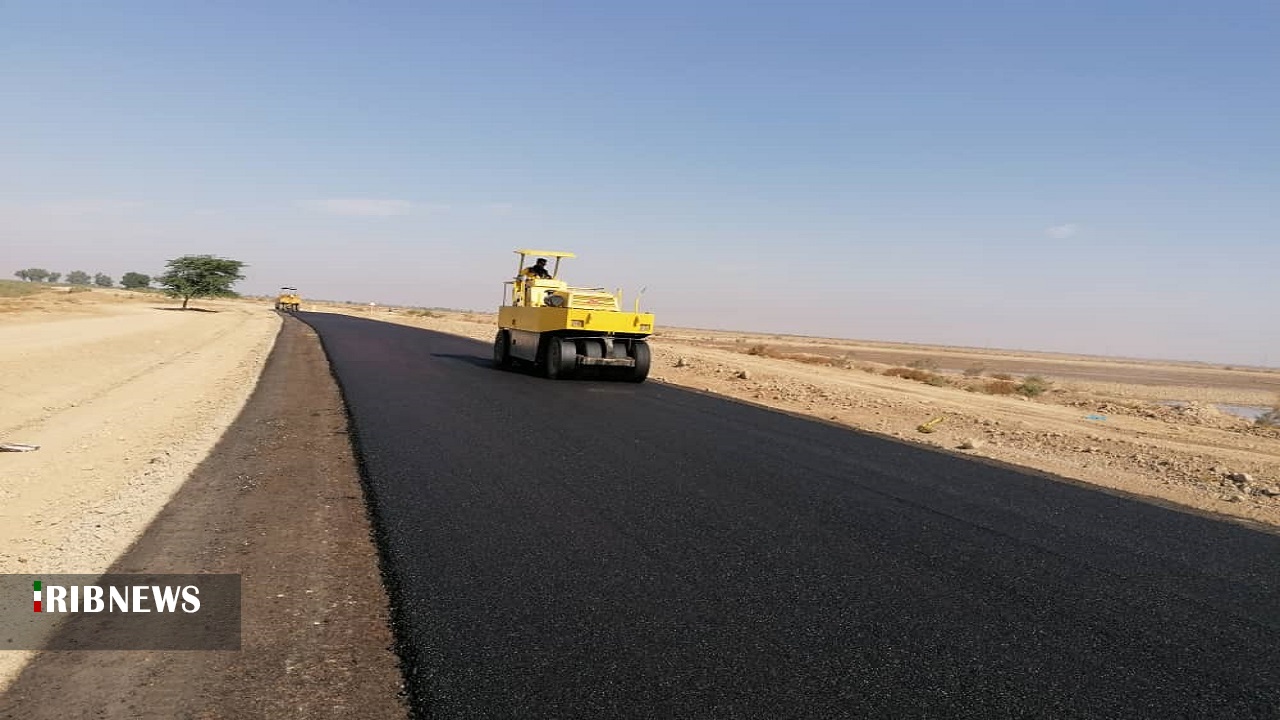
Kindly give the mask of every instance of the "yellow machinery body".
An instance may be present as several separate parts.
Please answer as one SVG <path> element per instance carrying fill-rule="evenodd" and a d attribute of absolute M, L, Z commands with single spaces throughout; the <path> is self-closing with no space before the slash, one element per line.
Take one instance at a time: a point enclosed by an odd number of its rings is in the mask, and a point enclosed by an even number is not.
<path fill-rule="evenodd" d="M 505 285 L 510 286 L 498 314 L 498 329 L 494 345 L 494 364 L 505 369 L 518 364 L 531 364 L 543 375 L 550 378 L 597 377 L 643 382 L 649 371 L 650 353 L 646 340 L 654 331 L 654 314 L 640 312 L 638 299 L 634 311 L 623 310 L 621 292 L 609 292 L 603 288 L 571 286 L 559 277 L 560 260 L 576 256 L 562 251 L 517 250 L 520 260 L 519 274 Z M 548 268 L 549 277 L 536 277 L 524 269 L 528 257 L 556 258 L 554 269 Z"/>
<path fill-rule="evenodd" d="M 296 288 L 283 287 L 275 302 L 275 309 L 288 312 L 295 312 L 300 309 L 301 299 Z"/>

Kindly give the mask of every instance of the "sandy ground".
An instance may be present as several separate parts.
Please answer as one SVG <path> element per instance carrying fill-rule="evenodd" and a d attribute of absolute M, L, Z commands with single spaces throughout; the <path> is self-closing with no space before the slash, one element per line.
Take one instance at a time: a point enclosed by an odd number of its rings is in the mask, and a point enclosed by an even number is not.
<path fill-rule="evenodd" d="M 1280 428 L 1266 428 L 1219 411 L 1213 403 L 1270 406 L 1280 403 L 1280 371 L 1219 366 L 1062 355 L 662 328 L 650 343 L 655 351 L 650 380 L 687 387 L 941 449 L 1007 463 L 1176 506 L 1280 528 Z M 303 309 L 345 313 L 452 333 L 491 343 L 495 327 L 493 315 L 311 303 Z M 1050 382 L 1048 391 L 1037 397 L 986 394 L 984 388 L 1005 374 L 1016 384 L 1034 373 Z M 910 364 L 933 368 L 931 383 L 884 375 L 885 370 Z M 1181 408 L 1158 404 L 1171 399 L 1188 402 Z M 940 417 L 929 433 L 918 428 Z"/>
<path fill-rule="evenodd" d="M 188 719 L 405 717 L 407 712 L 381 579 L 341 397 L 315 333 L 292 319 L 283 326 L 256 388 L 233 424 L 136 541 L 108 568 L 111 573 L 233 573 L 241 576 L 241 651 L 154 651 L 40 652 L 0 696 L 0 718 Z"/>
<path fill-rule="evenodd" d="M 143 531 L 235 418 L 253 389 L 281 323 L 270 309 L 233 302 L 196 302 L 196 306 L 213 312 L 174 312 L 172 303 L 159 296 L 99 290 L 76 294 L 47 293 L 0 302 L 0 442 L 39 445 L 37 452 L 0 453 L 0 573 L 101 573 Z M 0 688 L 27 657 L 28 653 L 0 653 Z"/>
<path fill-rule="evenodd" d="M 40 445 L 38 452 L 0 454 L 0 573 L 26 572 L 35 567 L 50 573 L 94 572 L 104 567 L 136 536 L 228 426 L 251 393 L 281 323 L 275 312 L 234 302 L 199 302 L 198 307 L 217 312 L 173 312 L 172 304 L 158 298 L 100 291 L 92 299 L 72 295 L 65 310 L 53 298 L 26 312 L 0 312 L 0 442 Z"/>

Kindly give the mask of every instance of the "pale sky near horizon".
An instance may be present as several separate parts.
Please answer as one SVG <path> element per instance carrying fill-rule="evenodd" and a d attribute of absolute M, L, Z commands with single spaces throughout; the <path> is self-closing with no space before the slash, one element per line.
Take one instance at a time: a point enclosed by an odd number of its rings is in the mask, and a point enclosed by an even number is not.
<path fill-rule="evenodd" d="M 334 3 L 18 2 L 0 10 L 0 277 L 22 268 L 159 273 L 168 257 L 208 253 L 248 262 L 243 293 L 297 285 L 305 297 L 476 309 L 495 308 L 519 247 L 572 250 L 569 281 L 645 292 L 660 324 L 1280 366 L 1280 311 L 1275 303 L 1280 247 L 1280 8 L 1270 2 L 727 2 L 431 2 Z"/>

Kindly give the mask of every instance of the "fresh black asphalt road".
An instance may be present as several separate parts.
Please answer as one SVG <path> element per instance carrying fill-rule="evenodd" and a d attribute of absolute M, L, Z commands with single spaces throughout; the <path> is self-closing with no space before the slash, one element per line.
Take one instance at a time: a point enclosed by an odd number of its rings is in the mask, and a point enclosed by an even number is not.
<path fill-rule="evenodd" d="M 365 473 L 413 709 L 423 717 L 618 718 L 1280 718 L 1280 536 L 655 383 L 556 382 L 488 367 L 489 346 L 447 335 L 340 315 L 301 313 L 319 333 L 344 393 Z"/>

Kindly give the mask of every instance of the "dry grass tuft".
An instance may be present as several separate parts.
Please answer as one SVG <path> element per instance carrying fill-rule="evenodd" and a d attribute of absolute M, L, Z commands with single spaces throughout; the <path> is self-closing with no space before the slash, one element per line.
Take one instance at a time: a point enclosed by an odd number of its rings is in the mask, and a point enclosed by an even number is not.
<path fill-rule="evenodd" d="M 1010 380 L 998 379 L 987 383 L 982 386 L 982 391 L 988 394 L 997 395 L 1012 395 L 1017 393 L 1018 385 Z"/>
<path fill-rule="evenodd" d="M 1053 386 L 1051 382 L 1039 376 L 1028 376 L 1016 388 L 1017 392 L 1028 397 L 1036 397 L 1048 391 Z"/>
<path fill-rule="evenodd" d="M 1277 400 L 1276 404 L 1269 410 L 1264 413 L 1256 419 L 1255 423 L 1260 426 L 1276 427 L 1280 427 L 1280 400 Z"/>
<path fill-rule="evenodd" d="M 947 386 L 951 383 L 942 375 L 918 368 L 902 367 L 895 367 L 885 370 L 883 374 L 887 376 L 899 377 L 925 383 L 934 386 Z"/>

